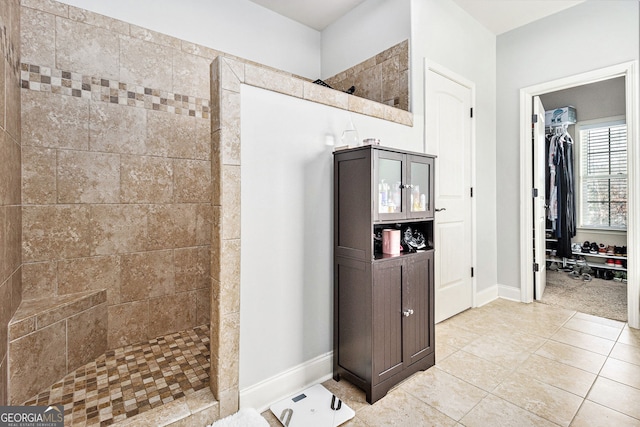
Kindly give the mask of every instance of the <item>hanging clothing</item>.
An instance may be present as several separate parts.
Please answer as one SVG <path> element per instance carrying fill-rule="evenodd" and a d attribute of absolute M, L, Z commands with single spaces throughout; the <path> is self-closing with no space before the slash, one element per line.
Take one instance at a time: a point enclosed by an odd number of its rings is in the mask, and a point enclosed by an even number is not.
<path fill-rule="evenodd" d="M 548 209 L 547 218 L 550 223 L 553 234 L 558 240 L 557 255 L 561 257 L 572 257 L 571 240 L 576 235 L 576 207 L 575 202 L 573 141 L 565 126 L 556 129 L 553 133 L 546 136 L 548 144 L 548 163 L 549 171 L 548 175 L 549 197 L 547 201 Z"/>

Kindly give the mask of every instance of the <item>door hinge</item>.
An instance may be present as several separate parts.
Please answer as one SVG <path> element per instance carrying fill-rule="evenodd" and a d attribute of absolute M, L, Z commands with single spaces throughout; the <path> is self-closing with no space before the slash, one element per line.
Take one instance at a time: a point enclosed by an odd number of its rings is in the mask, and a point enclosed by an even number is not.
<path fill-rule="evenodd" d="M 533 272 L 539 272 L 539 265 L 538 263 L 534 263 L 533 266 Z"/>
<path fill-rule="evenodd" d="M 473 118 L 474 117 L 473 114 L 473 108 L 470 108 L 470 117 Z"/>
<path fill-rule="evenodd" d="M 532 197 L 534 198 L 538 197 L 538 190 L 537 188 L 533 188 L 532 191 Z"/>
<path fill-rule="evenodd" d="M 474 267 L 471 267 L 471 276 L 473 279 L 474 275 Z"/>
<path fill-rule="evenodd" d="M 537 114 L 533 114 L 532 117 L 532 123 L 534 124 L 538 122 L 538 116 Z"/>
<path fill-rule="evenodd" d="M 474 191 L 473 187 L 471 187 L 470 190 L 470 197 L 473 197 Z"/>

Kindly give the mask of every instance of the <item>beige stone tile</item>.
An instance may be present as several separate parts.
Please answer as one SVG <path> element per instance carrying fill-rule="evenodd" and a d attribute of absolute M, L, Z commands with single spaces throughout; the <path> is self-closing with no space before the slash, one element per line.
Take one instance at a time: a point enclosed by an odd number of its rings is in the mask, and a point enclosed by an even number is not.
<path fill-rule="evenodd" d="M 399 101 L 400 85 L 400 57 L 396 55 L 380 63 L 381 71 L 381 95 L 380 100 L 385 103 L 389 101 L 393 102 L 395 97 L 397 101 Z M 387 105 L 394 105 L 392 102 Z"/>
<path fill-rule="evenodd" d="M 152 250 L 161 249 L 169 249 L 195 246 L 196 234 L 196 211 L 197 205 L 193 204 L 174 204 L 170 205 L 150 205 L 148 215 L 148 248 Z"/>
<path fill-rule="evenodd" d="M 9 285 L 11 289 L 11 314 L 15 313 L 18 309 L 22 301 L 22 283 L 21 279 L 22 273 L 22 267 L 20 266 L 13 272 L 9 279 Z"/>
<path fill-rule="evenodd" d="M 22 295 L 23 299 L 30 299 L 57 295 L 57 262 L 43 262 L 41 263 L 27 263 L 22 265 Z"/>
<path fill-rule="evenodd" d="M 38 92 L 29 90 L 22 92 L 22 102 L 21 106 L 22 116 L 22 135 L 23 145 L 86 150 L 88 145 L 89 101 L 81 98 L 59 95 L 46 92 Z"/>
<path fill-rule="evenodd" d="M 196 118 L 196 135 L 195 152 L 194 159 L 211 161 L 211 147 L 212 143 L 211 130 L 211 118 Z"/>
<path fill-rule="evenodd" d="M 238 411 L 239 407 L 239 397 L 238 386 L 222 390 L 220 394 L 220 418 L 228 416 Z"/>
<path fill-rule="evenodd" d="M 147 245 L 147 207 L 143 205 L 132 205 L 91 205 L 90 210 L 90 217 L 91 251 L 93 255 L 107 255 L 143 251 Z"/>
<path fill-rule="evenodd" d="M 378 102 L 382 102 L 382 65 L 378 65 L 368 68 L 357 74 L 354 84 L 356 88 L 355 95 L 373 101 Z"/>
<path fill-rule="evenodd" d="M 57 165 L 56 154 L 57 150 L 37 147 L 24 146 L 22 149 L 22 200 L 24 204 L 55 204 L 57 199 L 56 176 Z"/>
<path fill-rule="evenodd" d="M 595 382 L 587 398 L 590 401 L 594 402 L 640 420 L 640 405 L 637 404 L 640 400 L 640 390 L 611 380 L 600 376 Z"/>
<path fill-rule="evenodd" d="M 210 63 L 216 56 L 223 54 L 218 51 L 211 48 L 193 43 L 185 40 L 181 40 L 181 50 L 184 52 L 203 57 L 208 58 Z"/>
<path fill-rule="evenodd" d="M 63 70 L 104 78 L 117 80 L 121 77 L 120 72 L 119 55 L 120 47 L 118 34 L 108 30 L 73 20 L 58 18 L 56 22 L 56 67 Z M 123 81 L 131 81 L 125 79 Z"/>
<path fill-rule="evenodd" d="M 26 206 L 22 208 L 23 218 L 23 262 L 28 262 L 85 257 L 90 255 L 89 206 L 73 205 L 56 205 L 54 206 Z"/>
<path fill-rule="evenodd" d="M 69 6 L 65 4 L 58 2 L 54 0 L 21 0 L 21 6 L 36 9 L 43 11 L 62 17 L 68 17 L 68 10 Z"/>
<path fill-rule="evenodd" d="M 497 427 L 509 427 L 513 426 L 524 427 L 553 427 L 557 425 L 532 413 L 504 400 L 492 395 L 488 395 L 461 420 L 462 425 L 469 427 L 484 427 L 488 426 Z"/>
<path fill-rule="evenodd" d="M 138 31 L 138 27 L 131 25 L 130 29 L 133 37 L 120 36 L 120 45 L 119 66 L 120 80 L 125 82 L 132 83 L 149 88 L 172 88 L 172 65 L 173 49 L 162 45 L 146 41 L 139 37 Z M 148 30 L 144 31 L 149 34 Z"/>
<path fill-rule="evenodd" d="M 83 9 L 69 5 L 69 18 L 72 20 L 96 26 L 117 33 L 125 35 L 129 35 L 129 24 L 125 22 Z"/>
<path fill-rule="evenodd" d="M 179 399 L 167 403 L 148 411 L 142 413 L 130 418 L 128 418 L 117 424 L 121 427 L 138 427 L 161 426 L 166 426 L 178 421 L 189 416 L 190 412 L 188 407 L 184 399 Z"/>
<path fill-rule="evenodd" d="M 9 405 L 19 405 L 40 391 L 44 384 L 52 384 L 61 378 L 66 374 L 66 332 L 65 321 L 61 321 L 11 342 L 10 341 L 8 357 L 11 368 L 9 378 L 11 386 Z"/>
<path fill-rule="evenodd" d="M 616 340 L 620 334 L 622 329 L 621 327 L 616 327 L 574 317 L 567 322 L 564 326 L 566 328 L 578 331 L 610 340 Z"/>
<path fill-rule="evenodd" d="M 94 291 L 103 289 L 107 291 L 107 300 L 111 306 L 120 302 L 120 265 L 118 256 L 97 256 L 99 257 L 82 258 L 67 260 L 62 260 L 57 263 L 58 295 L 72 294 L 81 292 Z"/>
<path fill-rule="evenodd" d="M 517 344 L 512 342 L 505 342 L 494 339 L 487 339 L 483 338 L 472 342 L 461 349 L 466 352 L 500 365 L 505 366 L 511 366 L 515 367 L 528 358 L 530 350 L 523 348 Z"/>
<path fill-rule="evenodd" d="M 222 188 L 223 184 L 222 175 L 222 161 L 220 155 L 221 133 L 220 129 L 212 134 L 212 153 L 211 157 L 212 179 L 212 192 L 211 201 L 214 206 L 222 206 Z"/>
<path fill-rule="evenodd" d="M 618 342 L 633 346 L 640 347 L 640 330 L 629 327 L 627 324 L 618 338 Z"/>
<path fill-rule="evenodd" d="M 253 65 L 245 64 L 245 83 L 254 86 L 296 97 L 303 98 L 304 93 L 303 86 L 303 80 L 294 78 L 289 75 L 269 69 Z"/>
<path fill-rule="evenodd" d="M 447 344 L 439 343 L 436 337 L 436 363 L 440 363 L 448 357 L 458 351 L 458 349 L 454 347 Z"/>
<path fill-rule="evenodd" d="M 20 206 L 7 206 L 5 209 L 5 244 L 6 244 L 4 253 L 6 273 L 7 276 L 13 273 L 19 268 L 22 262 L 21 257 L 21 247 L 22 219 Z"/>
<path fill-rule="evenodd" d="M 222 316 L 221 333 L 219 349 L 221 355 L 239 355 L 240 316 L 240 312 L 228 314 Z M 220 363 L 221 367 L 220 374 L 220 385 L 223 390 L 238 386 L 239 380 L 239 357 L 223 357 Z"/>
<path fill-rule="evenodd" d="M 587 350 L 604 355 L 609 355 L 616 341 L 614 341 L 566 328 L 560 328 L 551 338 L 552 340 Z"/>
<path fill-rule="evenodd" d="M 5 83 L 5 129 L 15 142 L 21 145 L 22 130 L 21 108 L 17 107 L 21 105 L 21 88 L 20 73 L 16 62 L 16 68 L 10 67 L 5 65 L 5 74 L 6 78 Z"/>
<path fill-rule="evenodd" d="M 195 327 L 196 325 L 196 295 L 194 291 L 163 296 L 149 299 L 149 336 L 153 338 Z"/>
<path fill-rule="evenodd" d="M 146 142 L 147 114 L 144 108 L 133 108 L 128 106 L 103 102 L 92 102 L 90 106 L 89 123 L 89 146 L 91 151 L 131 154 L 146 154 Z"/>
<path fill-rule="evenodd" d="M 404 104 L 400 104 L 400 106 L 391 108 L 385 108 L 384 113 L 384 119 L 390 121 L 398 123 L 404 125 L 409 126 L 413 126 L 413 112 L 407 111 L 400 109 Z M 405 108 L 408 109 L 408 104 Z"/>
<path fill-rule="evenodd" d="M 606 360 L 606 356 L 554 341 L 548 341 L 539 349 L 534 353 L 540 356 L 544 357 L 596 374 L 598 373 Z"/>
<path fill-rule="evenodd" d="M 623 329 L 625 325 L 625 322 L 615 320 L 601 317 L 584 313 L 577 312 L 573 317 L 573 319 L 577 319 L 584 320 L 608 326 L 619 329 Z"/>
<path fill-rule="evenodd" d="M 628 416 L 593 402 L 585 400 L 582 405 L 571 425 L 573 427 L 609 427 L 613 426 L 620 427 L 636 427 L 640 426 L 640 420 Z"/>
<path fill-rule="evenodd" d="M 56 297 L 56 300 L 65 300 L 67 301 L 56 304 L 49 303 L 46 311 L 38 312 L 36 321 L 37 329 L 41 329 L 59 321 L 70 317 L 80 312 L 88 309 L 96 305 L 106 302 L 106 291 L 94 291 L 79 294 L 65 295 Z"/>
<path fill-rule="evenodd" d="M 222 239 L 236 239 L 240 238 L 241 232 L 241 168 L 238 166 L 229 166 L 225 165 L 222 168 L 222 234 Z"/>
<path fill-rule="evenodd" d="M 107 304 L 104 303 L 71 317 L 67 321 L 67 371 L 70 372 L 87 363 L 96 359 L 107 350 L 107 323 L 108 319 Z"/>
<path fill-rule="evenodd" d="M 11 307 L 11 293 L 10 284 L 7 280 L 3 282 L 0 282 L 0 360 L 3 359 L 7 351 L 8 339 L 8 330 L 7 326 L 12 318 Z"/>
<path fill-rule="evenodd" d="M 5 87 L 8 82 L 8 76 L 6 81 L 0 85 L 0 93 L 1 99 L 6 100 L 0 104 L 0 126 L 5 130 L 5 118 L 7 106 L 6 98 L 7 88 Z M 5 71 L 8 67 L 8 63 L 6 59 L 4 60 L 0 60 L 0 71 L 4 77 Z"/>
<path fill-rule="evenodd" d="M 198 204 L 196 208 L 196 245 L 210 245 L 211 239 L 213 220 L 213 209 L 211 204 Z"/>
<path fill-rule="evenodd" d="M 368 407 L 369 405 L 366 401 L 366 396 L 365 392 L 346 380 L 336 381 L 333 379 L 329 379 L 322 383 L 324 387 L 339 398 L 352 409 L 357 412 L 361 409 Z"/>
<path fill-rule="evenodd" d="M 118 155 L 111 154 L 75 151 L 59 150 L 57 158 L 57 190 L 59 203 L 118 203 L 120 199 L 120 159 Z"/>
<path fill-rule="evenodd" d="M 490 392 L 512 372 L 514 368 L 509 366 L 501 366 L 463 351 L 458 351 L 438 363 L 438 368 L 477 387 Z"/>
<path fill-rule="evenodd" d="M 240 260 L 241 248 L 241 242 L 238 238 L 237 240 L 223 240 L 222 245 L 221 272 L 220 271 L 221 282 L 220 299 L 221 309 L 223 314 L 228 313 L 238 312 L 240 305 L 240 286 L 241 264 Z"/>
<path fill-rule="evenodd" d="M 241 85 L 245 80 L 245 63 L 241 61 L 224 57 L 226 58 L 222 58 L 220 69 L 220 82 L 222 89 L 229 90 L 235 92 L 240 92 Z"/>
<path fill-rule="evenodd" d="M 493 394 L 539 416 L 562 426 L 568 426 L 582 403 L 583 399 L 573 394 L 544 383 L 537 380 L 527 375 L 519 373 L 515 373 L 499 385 L 493 392 Z"/>
<path fill-rule="evenodd" d="M 611 358 L 613 358 L 637 365 L 640 365 L 640 347 L 633 346 L 618 342 L 613 349 L 610 355 Z"/>
<path fill-rule="evenodd" d="M 175 187 L 174 196 L 174 201 L 178 203 L 199 203 L 210 202 L 211 198 L 211 165 L 210 161 L 199 160 L 173 159 L 174 183 Z"/>
<path fill-rule="evenodd" d="M 211 251 L 211 261 L 212 259 L 211 271 L 212 279 L 221 280 L 222 247 L 221 224 L 221 208 L 213 205 L 212 210 L 212 228 Z"/>
<path fill-rule="evenodd" d="M 582 397 L 586 397 L 589 390 L 595 380 L 597 375 L 559 362 L 554 360 L 533 354 L 517 370 L 517 372 L 527 375 L 544 383 L 554 386 Z"/>
<path fill-rule="evenodd" d="M 149 323 L 149 305 L 148 300 L 145 300 L 110 306 L 108 308 L 108 348 L 112 349 L 148 340 L 150 337 L 148 333 Z"/>
<path fill-rule="evenodd" d="M 207 325 L 210 323 L 211 305 L 211 298 L 210 279 L 207 288 L 196 289 L 196 325 Z"/>
<path fill-rule="evenodd" d="M 219 135 L 219 143 L 221 159 L 223 165 L 240 165 L 241 160 L 240 145 L 240 134 L 241 130 L 240 123 L 240 94 L 226 90 L 223 90 L 221 94 L 219 114 L 220 116 L 220 123 L 221 129 Z"/>
<path fill-rule="evenodd" d="M 349 97 L 346 93 L 333 89 L 324 87 L 320 85 L 310 82 L 303 82 L 304 95 L 304 99 L 342 109 L 348 109 L 348 101 Z"/>
<path fill-rule="evenodd" d="M 187 53 L 183 51 L 175 50 L 173 57 L 173 92 L 175 93 L 197 97 L 205 99 L 210 99 L 210 72 L 209 67 L 211 59 Z"/>
<path fill-rule="evenodd" d="M 368 425 L 376 426 L 454 426 L 456 422 L 431 406 L 424 404 L 410 393 L 403 390 L 395 390 L 374 404 L 362 409 L 357 412 L 357 417 Z"/>
<path fill-rule="evenodd" d="M 147 252 L 121 255 L 120 261 L 121 269 L 121 302 L 137 301 L 155 297 L 171 295 L 175 294 L 175 289 L 173 259 L 173 254 L 171 250 Z"/>
<path fill-rule="evenodd" d="M 8 371 L 7 364 L 7 358 L 3 357 L 0 360 L 0 402 L 8 404 L 9 395 L 8 388 L 8 380 L 7 375 Z M 4 352 L 0 354 L 4 354 Z"/>
<path fill-rule="evenodd" d="M 408 381 L 399 388 L 438 410 L 454 420 L 459 420 L 484 398 L 487 394 L 485 391 L 466 382 L 436 367 L 434 367 L 422 373 L 415 375 Z"/>
<path fill-rule="evenodd" d="M 599 375 L 606 378 L 640 389 L 640 366 L 610 357 L 605 363 Z"/>
<path fill-rule="evenodd" d="M 10 136 L 0 131 L 0 154 L 2 160 L 0 162 L 0 173 L 2 177 L 2 183 L 0 183 L 0 204 L 5 205 L 19 205 L 21 201 L 21 196 L 20 192 L 21 184 L 21 146 L 13 140 Z"/>
<path fill-rule="evenodd" d="M 171 36 L 142 27 L 131 24 L 130 27 L 130 33 L 132 37 L 144 41 L 149 42 L 171 48 L 180 49 L 181 47 L 181 40 L 175 38 Z"/>
<path fill-rule="evenodd" d="M 20 46 L 21 62 L 31 64 L 48 67 L 55 67 L 55 15 L 26 7 L 21 7 L 21 24 Z"/>
<path fill-rule="evenodd" d="M 7 247 L 8 243 L 7 237 L 5 232 L 6 216 L 7 207 L 0 204 L 0 255 L 2 255 L 0 258 L 0 285 L 5 281 L 9 274 L 9 268 L 4 255 L 5 248 Z"/>
<path fill-rule="evenodd" d="M 196 159 L 195 150 L 197 137 L 196 130 L 196 118 L 192 117 L 159 111 L 153 111 L 147 110 L 147 136 L 146 143 L 148 155 L 167 157 L 184 158 Z"/>
<path fill-rule="evenodd" d="M 174 192 L 174 165 L 173 160 L 159 157 L 127 155 L 121 156 L 120 175 L 121 186 L 120 197 L 120 201 L 124 203 L 168 203 L 173 200 Z"/>
<path fill-rule="evenodd" d="M 378 102 L 362 98 L 358 96 L 351 95 L 349 98 L 349 111 L 362 114 L 373 117 L 380 118 L 384 118 L 385 112 L 384 105 Z"/>
<path fill-rule="evenodd" d="M 175 276 L 175 286 L 176 292 L 182 292 L 204 288 L 209 288 L 210 282 L 210 252 L 208 247 L 195 247 L 174 250 Z"/>

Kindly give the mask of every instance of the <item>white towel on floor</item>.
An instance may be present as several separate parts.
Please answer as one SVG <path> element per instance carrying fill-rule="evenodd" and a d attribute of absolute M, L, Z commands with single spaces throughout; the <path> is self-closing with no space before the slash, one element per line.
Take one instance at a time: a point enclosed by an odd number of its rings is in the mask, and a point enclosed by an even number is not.
<path fill-rule="evenodd" d="M 269 427 L 269 423 L 253 408 L 244 408 L 232 415 L 215 422 L 207 427 Z"/>

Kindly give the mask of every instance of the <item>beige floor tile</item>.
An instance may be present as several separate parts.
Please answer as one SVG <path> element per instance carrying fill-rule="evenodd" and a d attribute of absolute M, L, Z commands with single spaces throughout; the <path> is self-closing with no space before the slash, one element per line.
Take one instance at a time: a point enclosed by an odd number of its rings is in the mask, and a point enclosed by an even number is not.
<path fill-rule="evenodd" d="M 603 367 L 600 373 L 600 376 L 640 389 L 640 366 L 612 358 L 608 358 Z"/>
<path fill-rule="evenodd" d="M 486 391 L 491 391 L 512 372 L 512 368 L 498 365 L 476 356 L 461 350 L 453 354 L 438 364 L 438 368 L 442 369 L 452 375 Z"/>
<path fill-rule="evenodd" d="M 617 339 L 621 332 L 622 328 L 614 327 L 574 317 L 565 323 L 564 327 L 570 329 L 575 330 L 610 340 L 617 340 Z"/>
<path fill-rule="evenodd" d="M 452 346 L 446 345 L 448 344 L 439 343 L 437 339 L 436 340 L 436 363 L 440 363 L 452 354 L 460 350 Z"/>
<path fill-rule="evenodd" d="M 572 317 L 575 319 L 585 320 L 591 322 L 609 326 L 622 330 L 625 326 L 625 322 L 615 320 L 601 317 L 583 313 L 578 312 Z"/>
<path fill-rule="evenodd" d="M 508 331 L 494 331 L 484 336 L 484 339 L 494 339 L 503 343 L 506 343 L 512 346 L 520 348 L 530 353 L 536 350 L 545 343 L 546 340 L 535 334 L 531 334 Z"/>
<path fill-rule="evenodd" d="M 467 427 L 510 427 L 514 426 L 523 427 L 556 427 L 557 425 L 502 399 L 492 395 L 488 395 L 461 420 L 462 424 Z"/>
<path fill-rule="evenodd" d="M 528 358 L 531 352 L 512 342 L 505 342 L 494 339 L 481 339 L 473 342 L 462 349 L 465 351 L 502 366 L 510 366 L 514 368 Z"/>
<path fill-rule="evenodd" d="M 597 374 L 606 360 L 606 356 L 554 341 L 548 341 L 539 349 L 534 353 L 536 354 L 589 372 Z"/>
<path fill-rule="evenodd" d="M 436 345 L 443 344 L 459 349 L 460 349 L 477 339 L 481 338 L 481 335 L 475 333 L 463 328 L 457 326 L 452 322 L 446 321 L 436 325 Z"/>
<path fill-rule="evenodd" d="M 519 373 L 515 373 L 497 387 L 493 392 L 493 394 L 539 416 L 562 426 L 568 426 L 581 405 L 583 399 L 573 394 L 544 383 L 537 380 L 527 375 Z"/>
<path fill-rule="evenodd" d="M 640 330 L 631 328 L 627 325 L 626 325 L 617 341 L 620 342 L 638 347 L 640 347 Z"/>
<path fill-rule="evenodd" d="M 425 404 L 405 391 L 399 389 L 392 392 L 374 404 L 358 411 L 356 417 L 365 422 L 367 426 L 374 426 L 378 427 L 389 426 L 452 426 L 456 425 L 456 421 L 448 417 L 430 406 Z"/>
<path fill-rule="evenodd" d="M 614 347 L 610 355 L 610 357 L 628 362 L 633 364 L 640 365 L 640 347 L 638 347 L 618 342 Z"/>
<path fill-rule="evenodd" d="M 603 377 L 598 377 L 595 383 L 587 398 L 589 400 L 635 418 L 640 419 L 640 390 L 611 380 Z"/>
<path fill-rule="evenodd" d="M 427 371 L 415 376 L 401 387 L 401 389 L 438 410 L 456 421 L 460 419 L 486 396 L 486 392 L 435 367 Z"/>
<path fill-rule="evenodd" d="M 521 365 L 517 372 L 527 375 L 540 381 L 585 398 L 596 378 L 596 374 L 590 373 L 545 357 L 539 356 L 534 354 Z"/>
<path fill-rule="evenodd" d="M 607 356 L 613 348 L 615 341 L 599 337 L 575 330 L 566 328 L 560 328 L 551 338 L 552 340 L 587 350 Z"/>
<path fill-rule="evenodd" d="M 640 427 L 640 420 L 628 416 L 621 413 L 587 400 L 586 400 L 581 407 L 571 425 L 573 427 Z"/>

